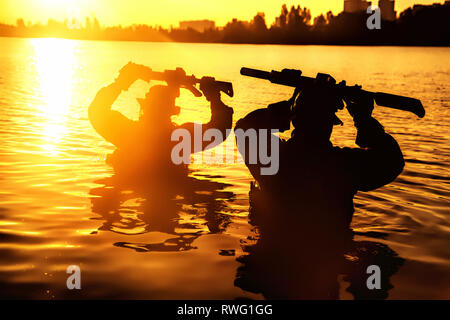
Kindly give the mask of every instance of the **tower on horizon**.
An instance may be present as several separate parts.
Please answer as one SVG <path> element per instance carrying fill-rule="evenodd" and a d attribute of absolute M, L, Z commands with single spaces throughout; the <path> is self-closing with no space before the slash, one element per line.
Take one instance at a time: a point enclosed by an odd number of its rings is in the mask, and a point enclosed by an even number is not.
<path fill-rule="evenodd" d="M 392 21 L 396 20 L 395 0 L 379 0 L 378 5 L 380 9 L 381 16 L 383 20 Z M 344 12 L 351 13 L 356 13 L 366 11 L 369 6 L 373 3 L 369 1 L 359 0 L 344 0 Z"/>
<path fill-rule="evenodd" d="M 353 13 L 361 12 L 362 11 L 366 11 L 367 9 L 371 4 L 371 2 L 370 1 L 358 0 L 344 0 L 344 12 Z"/>
<path fill-rule="evenodd" d="M 395 0 L 379 0 L 378 5 L 380 9 L 381 13 L 382 20 L 393 21 L 396 19 L 395 3 Z"/>
<path fill-rule="evenodd" d="M 190 29 L 188 28 L 195 30 L 199 32 L 203 32 L 206 30 L 215 28 L 215 22 L 210 20 L 192 20 L 190 21 L 180 21 L 179 23 L 180 29 Z"/>

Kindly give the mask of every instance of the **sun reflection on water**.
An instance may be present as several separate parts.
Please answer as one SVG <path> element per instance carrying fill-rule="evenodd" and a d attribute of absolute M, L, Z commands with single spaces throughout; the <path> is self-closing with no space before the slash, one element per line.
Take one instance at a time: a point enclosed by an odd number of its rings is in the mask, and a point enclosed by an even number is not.
<path fill-rule="evenodd" d="M 33 49 L 33 65 L 38 75 L 37 81 L 39 85 L 38 91 L 36 97 L 39 102 L 37 108 L 41 118 L 39 122 L 40 132 L 42 140 L 41 148 L 51 156 L 55 156 L 59 153 L 58 148 L 58 144 L 67 130 L 66 123 L 72 97 L 72 90 L 73 76 L 77 63 L 75 56 L 76 41 L 61 39 L 46 38 L 42 39 L 29 39 Z"/>

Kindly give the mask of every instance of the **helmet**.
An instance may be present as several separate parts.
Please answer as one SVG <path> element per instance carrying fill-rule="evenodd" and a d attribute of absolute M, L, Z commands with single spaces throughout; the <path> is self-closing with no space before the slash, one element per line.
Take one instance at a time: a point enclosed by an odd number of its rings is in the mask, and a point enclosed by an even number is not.
<path fill-rule="evenodd" d="M 156 85 L 152 86 L 146 94 L 145 98 L 138 98 L 137 100 L 140 105 L 141 109 L 141 114 L 144 113 L 147 108 L 169 108 L 168 113 L 171 115 L 176 115 L 180 113 L 180 108 L 175 105 L 175 100 L 179 95 L 179 90 L 175 90 L 171 87 L 163 85 Z"/>

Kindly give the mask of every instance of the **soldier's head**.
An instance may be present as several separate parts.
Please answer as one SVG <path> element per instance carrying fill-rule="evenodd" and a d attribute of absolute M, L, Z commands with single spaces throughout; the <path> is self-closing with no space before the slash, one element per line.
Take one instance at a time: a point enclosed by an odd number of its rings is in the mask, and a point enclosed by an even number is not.
<path fill-rule="evenodd" d="M 178 96 L 179 98 L 179 88 L 176 88 L 163 85 L 156 85 L 151 87 L 144 98 L 137 99 L 141 107 L 140 120 L 146 121 L 147 120 L 154 122 L 155 120 L 159 120 L 163 121 L 170 118 L 172 116 L 178 114 L 180 110 L 179 107 L 175 106 L 175 101 Z"/>
<path fill-rule="evenodd" d="M 337 96 L 332 90 L 328 90 L 318 86 L 312 86 L 314 87 L 305 88 L 297 97 L 294 104 L 294 118 L 292 122 L 296 132 L 299 132 L 308 139 L 315 141 L 329 141 L 334 125 L 340 124 L 340 120 L 335 115 L 336 111 L 340 108 L 340 102 Z"/>

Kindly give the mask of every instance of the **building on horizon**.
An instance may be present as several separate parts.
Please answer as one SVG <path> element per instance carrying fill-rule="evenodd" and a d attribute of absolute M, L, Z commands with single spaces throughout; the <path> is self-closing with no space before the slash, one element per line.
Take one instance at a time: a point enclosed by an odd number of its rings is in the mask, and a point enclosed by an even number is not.
<path fill-rule="evenodd" d="M 378 6 L 380 9 L 381 16 L 383 20 L 392 21 L 396 20 L 395 0 L 378 0 Z M 360 0 L 344 0 L 344 12 L 351 13 L 366 12 L 368 7 L 372 5 L 372 2 L 368 1 Z"/>
<path fill-rule="evenodd" d="M 344 0 L 344 12 L 351 13 L 357 13 L 362 11 L 366 11 L 367 9 L 371 4 L 371 2 L 362 0 Z"/>
<path fill-rule="evenodd" d="M 210 20 L 199 20 L 183 21 L 179 22 L 179 25 L 180 29 L 191 29 L 195 30 L 199 32 L 203 32 L 206 30 L 215 28 L 215 22 Z"/>
<path fill-rule="evenodd" d="M 381 15 L 382 20 L 393 21 L 396 19 L 395 2 L 394 0 L 379 0 L 378 5 L 380 9 Z"/>

